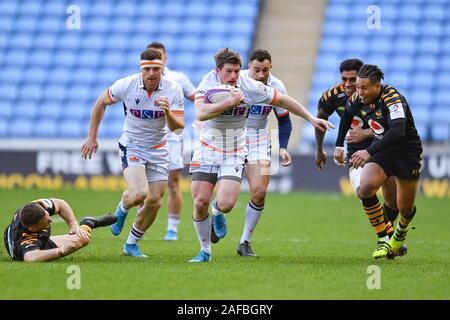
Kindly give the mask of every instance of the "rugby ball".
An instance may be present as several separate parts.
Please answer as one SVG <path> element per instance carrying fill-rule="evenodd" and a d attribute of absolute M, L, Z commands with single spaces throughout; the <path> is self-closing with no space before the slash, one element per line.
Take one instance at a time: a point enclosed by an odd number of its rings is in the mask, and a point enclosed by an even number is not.
<path fill-rule="evenodd" d="M 208 89 L 207 90 L 205 94 L 205 102 L 208 103 L 217 103 L 222 101 L 228 98 L 230 94 L 231 90 L 235 90 L 234 86 L 228 85 L 217 85 L 219 86 L 215 86 Z"/>

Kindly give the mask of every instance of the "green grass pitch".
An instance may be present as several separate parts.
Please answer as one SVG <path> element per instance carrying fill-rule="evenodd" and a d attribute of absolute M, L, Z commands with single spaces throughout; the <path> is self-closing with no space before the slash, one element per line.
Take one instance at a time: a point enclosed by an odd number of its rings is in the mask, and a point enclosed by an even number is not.
<path fill-rule="evenodd" d="M 167 212 L 164 205 L 157 219 L 141 242 L 141 249 L 150 257 L 144 260 L 121 256 L 121 250 L 135 215 L 135 210 L 131 211 L 123 233 L 116 238 L 111 235 L 108 228 L 94 230 L 91 244 L 75 254 L 54 262 L 31 264 L 11 261 L 2 243 L 0 259 L 0 299 L 450 299 L 450 228 L 450 199 L 426 199 L 420 196 L 417 201 L 418 212 L 413 224 L 417 228 L 408 234 L 409 253 L 404 257 L 393 260 L 373 260 L 371 256 L 376 244 L 376 237 L 356 198 L 330 194 L 310 193 L 294 193 L 286 195 L 268 194 L 265 210 L 253 238 L 252 245 L 259 258 L 250 259 L 237 256 L 236 250 L 242 230 L 249 193 L 242 193 L 236 207 L 227 217 L 229 230 L 226 238 L 213 246 L 213 259 L 210 263 L 192 264 L 186 262 L 199 252 L 197 237 L 191 220 L 192 204 L 189 194 L 185 194 L 178 242 L 166 242 L 162 240 L 165 233 Z M 114 211 L 121 193 L 13 189 L 1 190 L 0 227 L 4 230 L 16 209 L 28 201 L 42 197 L 64 198 L 74 209 L 77 217 Z M 67 280 L 73 274 L 66 272 L 73 264 L 80 268 L 80 289 L 67 289 Z M 381 289 L 368 289 L 369 266 L 379 266 Z M 52 231 L 53 236 L 69 230 L 63 222 L 55 222 Z"/>

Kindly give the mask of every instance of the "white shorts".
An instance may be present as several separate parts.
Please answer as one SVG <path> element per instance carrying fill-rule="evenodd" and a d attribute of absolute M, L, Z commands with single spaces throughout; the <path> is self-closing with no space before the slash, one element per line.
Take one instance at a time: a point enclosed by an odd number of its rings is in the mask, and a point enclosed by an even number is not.
<path fill-rule="evenodd" d="M 148 182 L 164 181 L 168 181 L 169 172 L 168 167 L 169 163 L 167 146 L 157 149 L 149 149 L 144 147 L 127 145 L 126 147 L 119 143 L 119 150 L 122 163 L 122 168 L 123 170 L 128 167 L 142 167 L 146 169 L 146 171 Z"/>
<path fill-rule="evenodd" d="M 246 157 L 247 161 L 253 161 L 264 160 L 271 161 L 271 147 L 272 147 L 270 138 L 265 129 L 263 134 L 248 134 L 246 138 L 246 152 L 247 156 Z"/>
<path fill-rule="evenodd" d="M 360 179 L 362 171 L 362 167 L 360 167 L 357 169 L 353 168 L 355 167 L 350 167 L 349 170 L 349 178 L 353 189 L 356 195 L 357 188 L 360 186 Z"/>
<path fill-rule="evenodd" d="M 181 140 L 169 140 L 168 142 L 169 156 L 169 171 L 177 170 L 182 169 L 184 168 L 183 157 L 183 141 Z"/>
<path fill-rule="evenodd" d="M 245 156 L 244 149 L 231 153 L 225 153 L 202 143 L 199 140 L 195 146 L 190 167 L 190 171 L 193 175 L 193 180 L 205 180 L 196 178 L 207 175 L 216 175 L 217 180 L 226 179 L 241 181 L 245 162 Z M 202 173 L 199 175 L 195 173 Z"/>

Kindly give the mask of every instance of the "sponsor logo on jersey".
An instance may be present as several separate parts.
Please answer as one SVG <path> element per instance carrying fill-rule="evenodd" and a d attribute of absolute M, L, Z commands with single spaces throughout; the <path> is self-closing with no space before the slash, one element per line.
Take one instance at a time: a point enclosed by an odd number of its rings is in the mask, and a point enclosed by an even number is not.
<path fill-rule="evenodd" d="M 138 105 L 140 101 L 139 97 L 138 99 L 137 97 L 135 100 L 136 105 Z"/>
<path fill-rule="evenodd" d="M 378 122 L 372 119 L 371 118 L 368 122 L 371 129 L 376 133 L 374 134 L 381 135 L 384 131 L 384 127 Z"/>
<path fill-rule="evenodd" d="M 352 122 L 351 127 L 354 128 L 358 127 L 362 128 L 363 127 L 363 123 L 364 123 L 362 119 L 360 117 L 356 116 L 354 116 L 352 120 Z"/>
<path fill-rule="evenodd" d="M 252 105 L 250 109 L 250 114 L 253 115 L 265 115 L 270 114 L 270 113 L 272 110 L 272 106 L 270 105 Z"/>
<path fill-rule="evenodd" d="M 164 113 L 163 111 L 149 110 L 144 110 L 130 109 L 130 113 L 134 115 L 136 117 L 142 119 L 158 119 L 164 117 Z"/>

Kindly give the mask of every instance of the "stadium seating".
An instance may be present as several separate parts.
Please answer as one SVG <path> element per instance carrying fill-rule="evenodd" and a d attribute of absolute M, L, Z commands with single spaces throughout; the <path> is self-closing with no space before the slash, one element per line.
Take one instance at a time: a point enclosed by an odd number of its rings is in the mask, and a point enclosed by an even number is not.
<path fill-rule="evenodd" d="M 371 15 L 366 10 L 375 1 L 363 0 L 329 0 L 326 9 L 320 45 L 310 92 L 310 110 L 316 114 L 318 100 L 322 92 L 339 81 L 339 63 L 346 58 L 359 58 L 365 62 L 379 65 L 385 73 L 385 82 L 400 90 L 410 104 L 417 127 L 422 139 L 428 142 L 450 142 L 450 101 L 448 97 L 450 90 L 450 0 L 425 1 L 421 0 L 380 0 L 375 2 L 381 10 L 381 29 L 367 29 L 367 18 Z M 304 136 L 307 143 L 311 145 L 315 144 L 312 126 L 304 126 Z M 333 134 L 327 134 L 325 144 L 334 145 Z"/>
<path fill-rule="evenodd" d="M 0 137 L 84 138 L 87 133 L 89 114 L 97 96 L 117 79 L 139 71 L 138 64 L 139 54 L 151 41 L 161 41 L 166 45 L 170 68 L 187 73 L 195 86 L 200 81 L 202 76 L 214 66 L 213 55 L 219 48 L 228 46 L 239 50 L 245 61 L 251 48 L 260 7 L 260 0 L 159 0 L 145 1 L 109 0 L 76 1 L 81 13 L 80 29 L 69 29 L 66 24 L 71 14 L 67 12 L 70 3 L 57 0 L 18 0 L 0 2 L 0 67 L 2 74 L 0 81 Z M 123 106 L 118 104 L 108 109 L 100 129 L 100 138 L 119 138 L 123 122 Z M 186 103 L 187 129 L 193 120 L 192 103 Z"/>

